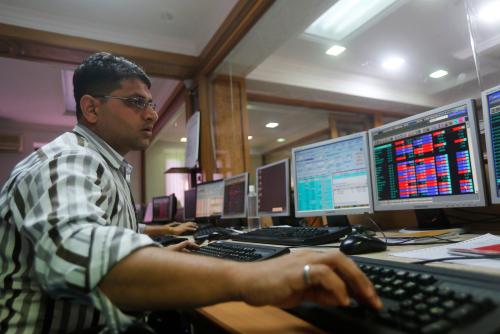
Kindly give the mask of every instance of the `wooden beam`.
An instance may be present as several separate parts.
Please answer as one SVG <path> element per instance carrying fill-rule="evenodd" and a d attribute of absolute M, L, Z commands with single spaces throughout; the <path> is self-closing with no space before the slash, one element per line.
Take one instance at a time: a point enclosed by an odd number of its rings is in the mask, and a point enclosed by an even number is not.
<path fill-rule="evenodd" d="M 390 112 L 383 110 L 372 109 L 370 108 L 357 107 L 346 105 L 336 104 L 324 102 L 295 99 L 256 93 L 248 93 L 247 95 L 248 101 L 268 103 L 286 105 L 298 107 L 305 107 L 315 109 L 320 109 L 340 112 L 359 113 L 373 115 L 384 115 L 400 117 L 407 117 L 411 115 L 398 112 Z"/>
<path fill-rule="evenodd" d="M 149 75 L 179 79 L 185 79 L 190 78 L 194 75 L 199 63 L 198 57 L 158 51 L 112 43 L 54 33 L 0 23 L 0 56 L 13 58 L 55 62 L 67 64 L 79 64 L 90 54 L 100 51 L 105 51 L 122 56 L 132 60 L 142 66 Z"/>
<path fill-rule="evenodd" d="M 230 52 L 270 7 L 276 0 L 239 0 L 222 24 L 211 39 L 200 55 L 200 64 L 196 74 L 197 78 L 211 73 L 218 65 L 222 63 Z"/>
<path fill-rule="evenodd" d="M 167 100 L 164 105 L 162 109 L 158 111 L 159 118 L 153 129 L 153 140 L 159 132 L 167 123 L 178 110 L 181 105 L 185 102 L 185 96 L 187 91 L 183 83 L 184 82 L 179 82 L 174 89 L 172 93 Z"/>

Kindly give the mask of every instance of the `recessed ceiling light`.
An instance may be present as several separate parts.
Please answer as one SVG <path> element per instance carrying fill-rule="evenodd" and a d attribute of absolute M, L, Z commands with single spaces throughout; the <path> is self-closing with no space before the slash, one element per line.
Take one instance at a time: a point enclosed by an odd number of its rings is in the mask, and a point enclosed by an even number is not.
<path fill-rule="evenodd" d="M 278 124 L 280 123 L 275 122 L 270 122 L 265 125 L 268 128 L 275 128 L 280 125 Z"/>
<path fill-rule="evenodd" d="M 187 138 L 186 137 L 182 137 L 181 139 L 180 137 L 180 142 L 187 142 Z"/>
<path fill-rule="evenodd" d="M 440 69 L 428 75 L 432 78 L 440 78 L 445 76 L 449 73 L 447 71 Z"/>
<path fill-rule="evenodd" d="M 405 61 L 403 58 L 399 57 L 391 57 L 386 59 L 385 59 L 382 64 L 382 67 L 389 70 L 396 70 L 400 68 L 404 65 Z"/>
<path fill-rule="evenodd" d="M 488 24 L 493 23 L 500 21 L 500 18 L 498 14 L 500 11 L 500 1 L 491 1 L 482 7 L 479 11 L 478 16 L 479 20 L 483 22 Z"/>
<path fill-rule="evenodd" d="M 346 48 L 342 46 L 338 45 L 334 45 L 326 51 L 326 54 L 334 56 L 338 56 L 339 55 L 346 50 Z"/>
<path fill-rule="evenodd" d="M 277 138 L 277 142 L 284 142 L 287 140 L 285 138 L 279 137 L 281 138 Z"/>
<path fill-rule="evenodd" d="M 305 33 L 309 35 L 317 36 L 331 40 L 340 41 L 368 22 L 373 18 L 397 1 L 398 0 L 372 0 L 366 1 L 340 0 L 333 5 L 306 29 Z"/>
<path fill-rule="evenodd" d="M 253 138 L 254 137 L 250 135 L 246 138 L 249 140 L 252 140 Z"/>

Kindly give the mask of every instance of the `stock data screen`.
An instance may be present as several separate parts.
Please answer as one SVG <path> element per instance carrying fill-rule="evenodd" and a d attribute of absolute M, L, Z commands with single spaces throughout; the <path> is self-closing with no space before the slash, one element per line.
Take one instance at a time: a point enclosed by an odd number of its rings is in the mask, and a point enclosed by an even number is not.
<path fill-rule="evenodd" d="M 492 152 L 491 153 L 493 162 L 494 170 L 496 195 L 500 198 L 500 91 L 497 91 L 487 95 L 488 110 L 490 121 L 490 128 Z"/>
<path fill-rule="evenodd" d="M 223 180 L 220 181 L 202 184 L 199 184 L 196 189 L 196 217 L 199 218 L 214 216 L 220 216 L 222 212 L 223 200 Z"/>
<path fill-rule="evenodd" d="M 365 143 L 365 137 L 360 136 L 350 139 L 327 143 L 299 150 L 295 152 L 296 197 L 297 201 L 296 205 L 297 211 L 320 211 L 342 209 L 369 208 L 370 203 L 367 149 Z"/>
<path fill-rule="evenodd" d="M 474 165 L 471 161 L 472 150 L 466 105 L 455 109 L 441 112 L 421 119 L 415 120 L 386 131 L 374 134 L 374 150 L 375 172 L 378 200 L 382 202 L 394 200 L 468 194 L 477 192 Z"/>
<path fill-rule="evenodd" d="M 224 188 L 223 211 L 223 217 L 227 216 L 230 217 L 239 217 L 241 218 L 246 216 L 245 205 L 246 200 L 247 188 L 246 176 L 247 175 L 243 174 L 232 178 L 224 180 Z"/>

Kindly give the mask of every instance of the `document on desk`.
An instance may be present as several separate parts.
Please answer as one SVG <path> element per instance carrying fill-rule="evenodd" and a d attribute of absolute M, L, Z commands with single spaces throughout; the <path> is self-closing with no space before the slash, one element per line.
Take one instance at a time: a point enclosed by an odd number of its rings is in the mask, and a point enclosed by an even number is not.
<path fill-rule="evenodd" d="M 490 234 L 486 234 L 481 236 L 473 238 L 460 242 L 446 245 L 402 252 L 389 253 L 393 256 L 428 260 L 451 257 L 459 257 L 459 255 L 450 254 L 449 250 L 459 248 L 470 249 L 485 246 L 496 244 L 500 244 L 500 237 Z M 450 260 L 446 261 L 460 264 L 478 266 L 486 267 L 496 269 L 500 269 L 500 259 L 491 259 L 477 258 L 479 259 L 465 260 Z"/>

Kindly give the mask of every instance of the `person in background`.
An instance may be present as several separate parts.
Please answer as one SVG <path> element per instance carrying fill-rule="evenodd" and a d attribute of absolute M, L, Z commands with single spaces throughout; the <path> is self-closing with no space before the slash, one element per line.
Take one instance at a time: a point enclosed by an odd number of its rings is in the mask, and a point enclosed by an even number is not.
<path fill-rule="evenodd" d="M 128 182 L 132 167 L 123 158 L 128 151 L 147 149 L 153 134 L 153 127 L 158 118 L 150 91 L 150 80 L 141 68 L 129 60 L 106 53 L 98 53 L 90 56 L 76 69 L 73 80 L 77 112 L 77 124 L 73 130 L 63 134 L 26 158 L 17 165 L 0 193 L 0 315 L 0 333 L 65 333 L 97 328 L 109 333 L 120 333 L 141 321 L 142 311 L 197 307 L 231 300 L 244 301 L 252 305 L 272 305 L 290 307 L 307 300 L 327 305 L 349 306 L 351 296 L 379 310 L 382 306 L 371 283 L 351 260 L 337 251 L 325 253 L 300 252 L 257 263 L 241 263 L 172 251 L 161 247 L 148 236 L 139 232 Z"/>

